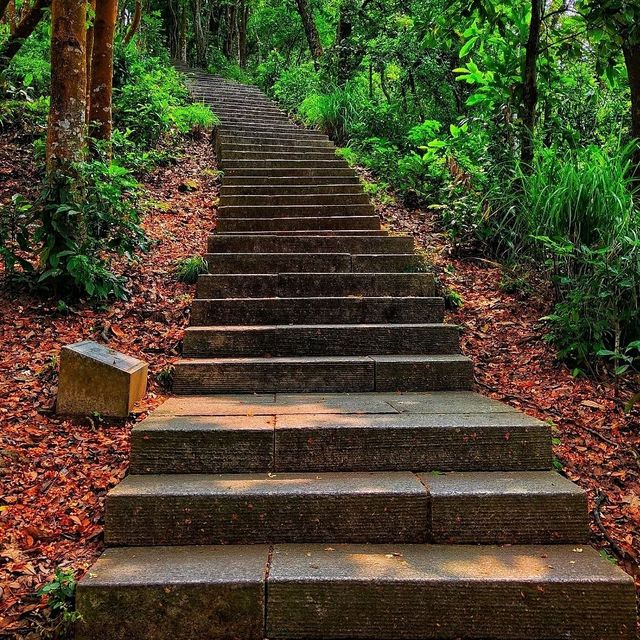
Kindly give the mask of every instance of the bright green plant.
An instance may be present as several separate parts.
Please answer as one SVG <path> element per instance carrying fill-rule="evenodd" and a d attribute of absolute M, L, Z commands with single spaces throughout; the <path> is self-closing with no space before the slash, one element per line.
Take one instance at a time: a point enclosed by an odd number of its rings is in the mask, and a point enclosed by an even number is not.
<path fill-rule="evenodd" d="M 198 280 L 199 276 L 208 272 L 208 263 L 200 256 L 194 256 L 192 257 L 184 258 L 176 261 L 174 264 L 174 273 L 179 281 L 189 284 L 195 284 Z"/>

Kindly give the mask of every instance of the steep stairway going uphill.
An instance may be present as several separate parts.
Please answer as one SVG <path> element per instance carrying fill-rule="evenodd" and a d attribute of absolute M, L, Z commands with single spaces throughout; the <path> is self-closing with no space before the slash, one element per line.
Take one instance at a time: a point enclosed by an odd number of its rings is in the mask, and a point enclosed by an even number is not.
<path fill-rule="evenodd" d="M 384 231 L 353 170 L 335 155 L 334 145 L 322 134 L 296 126 L 258 90 L 195 71 L 191 76 L 193 96 L 209 104 L 221 119 L 216 144 L 224 172 L 217 229 L 205 255 L 210 272 L 199 279 L 182 360 L 175 365 L 175 396 L 133 430 L 130 474 L 107 498 L 105 533 L 108 549 L 78 586 L 77 607 L 83 619 L 76 631 L 80 639 L 291 640 L 456 640 L 606 640 L 635 638 L 635 596 L 633 580 L 588 546 L 587 506 L 584 492 L 552 470 L 550 426 L 473 392 L 471 362 L 459 353 L 457 328 L 444 324 L 444 306 L 410 239 Z"/>

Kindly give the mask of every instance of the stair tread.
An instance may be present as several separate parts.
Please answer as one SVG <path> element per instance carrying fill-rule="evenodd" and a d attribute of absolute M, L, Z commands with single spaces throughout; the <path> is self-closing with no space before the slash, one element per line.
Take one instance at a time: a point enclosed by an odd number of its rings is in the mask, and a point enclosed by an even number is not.
<path fill-rule="evenodd" d="M 431 414 L 454 417 L 481 414 L 481 419 L 486 413 L 495 414 L 506 413 L 512 416 L 521 416 L 525 420 L 540 424 L 541 422 L 518 411 L 508 405 L 471 391 L 445 391 L 441 392 L 369 393 L 343 393 L 335 394 L 297 393 L 235 394 L 176 396 L 170 398 L 153 412 L 153 416 L 244 416 L 297 414 L 304 415 L 377 414 L 381 413 L 400 414 Z"/>
<path fill-rule="evenodd" d="M 177 365 L 184 364 L 259 364 L 263 363 L 282 364 L 302 364 L 356 362 L 368 363 L 372 361 L 395 362 L 393 361 L 422 363 L 455 361 L 459 362 L 469 362 L 469 357 L 457 354 L 436 354 L 432 355 L 379 355 L 357 356 L 310 356 L 288 357 L 275 357 L 221 358 L 185 358 L 178 360 Z"/>
<path fill-rule="evenodd" d="M 470 472 L 457 472 L 437 474 L 430 472 L 414 473 L 410 471 L 350 472 L 300 472 L 217 474 L 182 474 L 130 475 L 109 492 L 109 500 L 135 496 L 228 496 L 240 499 L 245 496 L 312 495 L 392 494 L 400 493 L 420 496 L 429 495 L 435 498 L 447 497 L 522 495 L 538 494 L 548 497 L 560 495 L 583 496 L 584 492 L 573 483 L 554 471 Z"/>

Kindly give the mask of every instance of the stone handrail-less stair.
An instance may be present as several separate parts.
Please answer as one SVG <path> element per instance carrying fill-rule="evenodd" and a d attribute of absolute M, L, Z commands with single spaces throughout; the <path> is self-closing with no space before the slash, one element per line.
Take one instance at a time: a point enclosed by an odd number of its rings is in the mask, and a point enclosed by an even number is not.
<path fill-rule="evenodd" d="M 408 238 L 384 231 L 353 170 L 335 155 L 334 145 L 321 133 L 297 126 L 258 90 L 196 71 L 191 74 L 192 95 L 210 105 L 221 119 L 216 144 L 224 173 L 217 231 L 210 239 L 206 257 L 210 273 L 200 277 L 182 359 L 175 367 L 175 396 L 133 430 L 130 474 L 107 498 L 105 535 L 108 549 L 78 586 L 78 639 L 139 640 L 322 640 L 472 639 L 481 640 L 629 640 L 635 637 L 634 581 L 588 547 L 587 504 L 582 490 L 551 470 L 550 426 L 472 392 L 471 361 L 459 354 L 457 329 L 443 323 L 444 305 Z"/>

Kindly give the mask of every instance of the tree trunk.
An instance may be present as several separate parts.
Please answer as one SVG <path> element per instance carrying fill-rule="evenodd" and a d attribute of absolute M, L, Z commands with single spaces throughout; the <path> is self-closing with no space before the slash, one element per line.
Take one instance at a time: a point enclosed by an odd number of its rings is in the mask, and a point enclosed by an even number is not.
<path fill-rule="evenodd" d="M 98 140 L 110 141 L 112 131 L 112 103 L 114 38 L 118 4 L 117 0 L 98 0 L 94 24 L 94 36 L 91 75 L 90 106 L 89 114 L 90 130 L 91 137 Z"/>
<path fill-rule="evenodd" d="M 201 0 L 193 0 L 193 14 L 194 28 L 196 43 L 196 61 L 198 66 L 202 67 L 206 67 L 207 57 L 207 44 L 205 34 L 202 23 L 202 9 Z"/>
<path fill-rule="evenodd" d="M 235 5 L 229 5 L 227 9 L 226 24 L 226 31 L 223 51 L 226 58 L 231 60 L 233 53 L 233 47 L 235 28 L 235 15 L 236 9 Z"/>
<path fill-rule="evenodd" d="M 86 87 L 87 91 L 86 112 L 86 116 L 87 122 L 89 122 L 90 114 L 90 106 L 91 102 L 90 98 L 91 84 L 92 62 L 94 43 L 94 24 L 92 20 L 91 25 L 87 31 L 86 52 Z M 90 0 L 89 4 L 92 18 L 95 18 L 96 0 Z"/>
<path fill-rule="evenodd" d="M 142 12 L 142 0 L 136 0 L 134 14 L 131 23 L 127 32 L 123 40 L 123 43 L 125 46 L 129 44 L 137 32 L 139 28 L 141 20 Z"/>
<path fill-rule="evenodd" d="M 248 43 L 247 38 L 247 30 L 249 15 L 249 5 L 246 0 L 242 0 L 241 7 L 241 13 L 238 37 L 239 63 L 241 68 L 245 68 L 247 63 L 248 48 L 247 47 Z"/>
<path fill-rule="evenodd" d="M 631 99 L 631 120 L 632 126 L 631 131 L 632 137 L 636 140 L 636 144 L 634 154 L 634 176 L 640 180 L 640 75 L 640 42 L 633 44 L 624 45 L 624 55 L 629 79 Z"/>
<path fill-rule="evenodd" d="M 188 27 L 187 8 L 183 7 L 180 14 L 179 30 L 178 35 L 178 52 L 179 58 L 182 63 L 187 63 L 187 31 Z"/>
<path fill-rule="evenodd" d="M 78 201 L 78 191 L 82 190 L 73 164 L 84 159 L 86 136 L 86 0 L 53 0 L 51 15 L 51 94 L 46 151 L 46 165 L 48 181 L 51 189 L 50 197 L 52 202 L 59 203 Z M 76 219 L 73 226 L 74 238 L 80 245 L 87 236 L 82 219 Z"/>
<path fill-rule="evenodd" d="M 336 38 L 338 65 L 337 74 L 339 86 L 343 86 L 349 78 L 350 72 L 350 62 L 351 54 L 348 40 L 351 36 L 353 31 L 353 27 L 350 10 L 351 8 L 348 0 L 342 0 Z"/>
<path fill-rule="evenodd" d="M 0 49 L 0 73 L 5 71 L 12 59 L 20 49 L 23 43 L 33 32 L 42 18 L 46 9 L 51 5 L 51 0 L 36 0 L 33 6 L 16 27 L 14 31 Z"/>
<path fill-rule="evenodd" d="M 523 80 L 523 107 L 521 149 L 521 160 L 525 171 L 530 170 L 534 157 L 534 133 L 536 118 L 536 110 L 538 99 L 537 76 L 537 67 L 539 52 L 539 45 L 543 7 L 542 0 L 531 0 L 531 18 L 528 41 L 526 47 L 526 53 Z"/>
<path fill-rule="evenodd" d="M 5 18 L 8 22 L 9 15 L 5 16 L 7 9 L 13 0 L 0 0 L 0 21 L 5 21 Z"/>
<path fill-rule="evenodd" d="M 296 0 L 299 13 L 302 21 L 310 51 L 316 66 L 319 60 L 323 55 L 323 50 L 315 22 L 309 5 L 308 0 Z"/>

